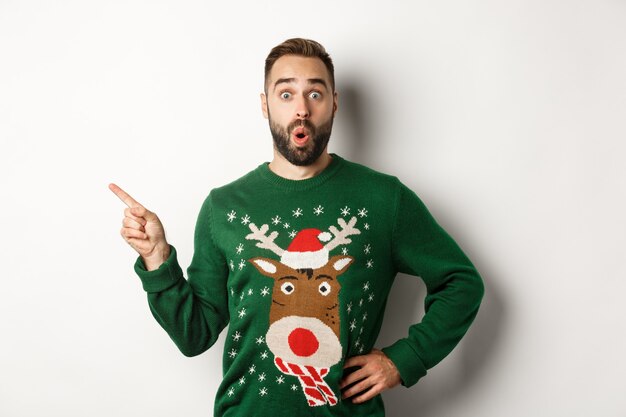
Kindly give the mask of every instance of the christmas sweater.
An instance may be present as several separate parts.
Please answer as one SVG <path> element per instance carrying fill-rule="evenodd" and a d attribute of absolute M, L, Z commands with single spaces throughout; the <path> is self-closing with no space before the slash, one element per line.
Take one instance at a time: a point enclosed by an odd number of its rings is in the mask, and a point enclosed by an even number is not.
<path fill-rule="evenodd" d="M 223 378 L 215 399 L 214 416 L 384 416 L 381 394 L 359 405 L 341 397 L 340 382 L 345 372 L 343 364 L 348 357 L 367 354 L 374 346 L 381 327 L 388 296 L 397 272 L 419 276 L 426 285 L 425 314 L 421 321 L 409 327 L 407 336 L 381 349 L 398 368 L 402 385 L 411 387 L 454 348 L 473 321 L 483 295 L 483 283 L 474 266 L 451 237 L 436 222 L 418 196 L 396 178 L 331 154 L 332 161 L 319 175 L 303 180 L 288 180 L 273 173 L 266 162 L 234 182 L 211 190 L 200 209 L 194 236 L 194 254 L 185 279 L 173 245 L 168 259 L 157 270 L 147 271 L 139 256 L 134 266 L 148 297 L 150 311 L 184 355 L 195 356 L 209 349 L 228 325 L 222 363 Z"/>

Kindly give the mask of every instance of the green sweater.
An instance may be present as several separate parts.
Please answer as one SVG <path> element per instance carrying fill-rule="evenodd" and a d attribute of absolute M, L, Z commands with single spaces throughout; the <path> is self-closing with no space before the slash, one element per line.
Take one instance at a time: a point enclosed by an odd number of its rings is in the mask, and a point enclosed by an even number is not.
<path fill-rule="evenodd" d="M 169 259 L 157 270 L 147 271 L 140 257 L 134 267 L 141 280 L 153 315 L 185 356 L 200 355 L 214 344 L 222 330 L 228 325 L 223 358 L 223 380 L 216 395 L 214 416 L 384 416 L 384 409 L 381 395 L 359 405 L 342 399 L 339 384 L 344 372 L 343 363 L 348 357 L 370 353 L 379 334 L 390 289 L 398 272 L 420 276 L 427 288 L 423 321 L 409 326 L 408 335 L 382 350 L 397 366 L 404 386 L 411 387 L 457 345 L 475 317 L 484 292 L 482 280 L 473 265 L 449 235 L 436 222 L 418 197 L 395 177 L 378 172 L 332 154 L 332 162 L 320 175 L 304 180 L 288 180 L 273 173 L 266 162 L 234 182 L 212 190 L 201 207 L 195 230 L 195 252 L 185 280 L 173 245 Z"/>

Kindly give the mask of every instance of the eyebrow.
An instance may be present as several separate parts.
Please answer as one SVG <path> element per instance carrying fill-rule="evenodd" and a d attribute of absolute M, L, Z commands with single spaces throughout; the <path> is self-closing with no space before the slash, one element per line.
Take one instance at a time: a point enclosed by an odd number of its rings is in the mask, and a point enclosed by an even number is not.
<path fill-rule="evenodd" d="M 323 278 L 333 280 L 335 279 L 331 276 L 324 274 L 322 274 L 315 277 L 316 280 L 321 279 L 325 279 Z"/>
<path fill-rule="evenodd" d="M 278 280 L 291 279 L 298 280 L 298 277 L 294 276 L 283 276 L 285 277 L 280 277 Z"/>
<path fill-rule="evenodd" d="M 325 80 L 320 78 L 311 78 L 306 80 L 309 85 L 319 84 L 323 86 L 328 90 L 328 88 L 327 84 Z M 277 86 L 280 84 L 285 84 L 294 83 L 297 79 L 292 77 L 293 78 L 279 78 L 274 84 L 274 90 L 276 90 Z"/>

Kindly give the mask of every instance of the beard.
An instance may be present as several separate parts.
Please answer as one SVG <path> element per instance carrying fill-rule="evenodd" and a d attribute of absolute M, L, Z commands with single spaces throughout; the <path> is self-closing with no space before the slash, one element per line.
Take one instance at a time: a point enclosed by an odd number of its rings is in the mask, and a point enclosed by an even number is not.
<path fill-rule="evenodd" d="M 333 122 L 333 117 L 327 122 L 317 127 L 307 119 L 297 120 L 289 124 L 286 128 L 275 123 L 268 116 L 270 129 L 275 147 L 285 159 L 294 165 L 301 166 L 307 166 L 312 164 L 317 160 L 328 144 L 331 134 Z M 309 140 L 304 146 L 300 147 L 293 144 L 291 140 L 291 133 L 293 129 L 300 126 L 306 128 L 309 134 Z"/>

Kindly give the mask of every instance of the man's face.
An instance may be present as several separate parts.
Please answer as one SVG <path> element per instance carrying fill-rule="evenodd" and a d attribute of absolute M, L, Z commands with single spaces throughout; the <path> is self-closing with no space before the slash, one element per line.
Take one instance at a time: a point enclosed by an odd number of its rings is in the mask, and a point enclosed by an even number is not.
<path fill-rule="evenodd" d="M 332 91 L 330 76 L 321 59 L 286 54 L 277 60 L 271 70 L 266 85 L 266 94 L 261 94 L 263 115 L 268 120 L 276 149 L 292 164 L 302 166 L 309 165 L 316 161 L 326 147 L 331 134 L 334 115 L 337 109 L 337 94 Z"/>

